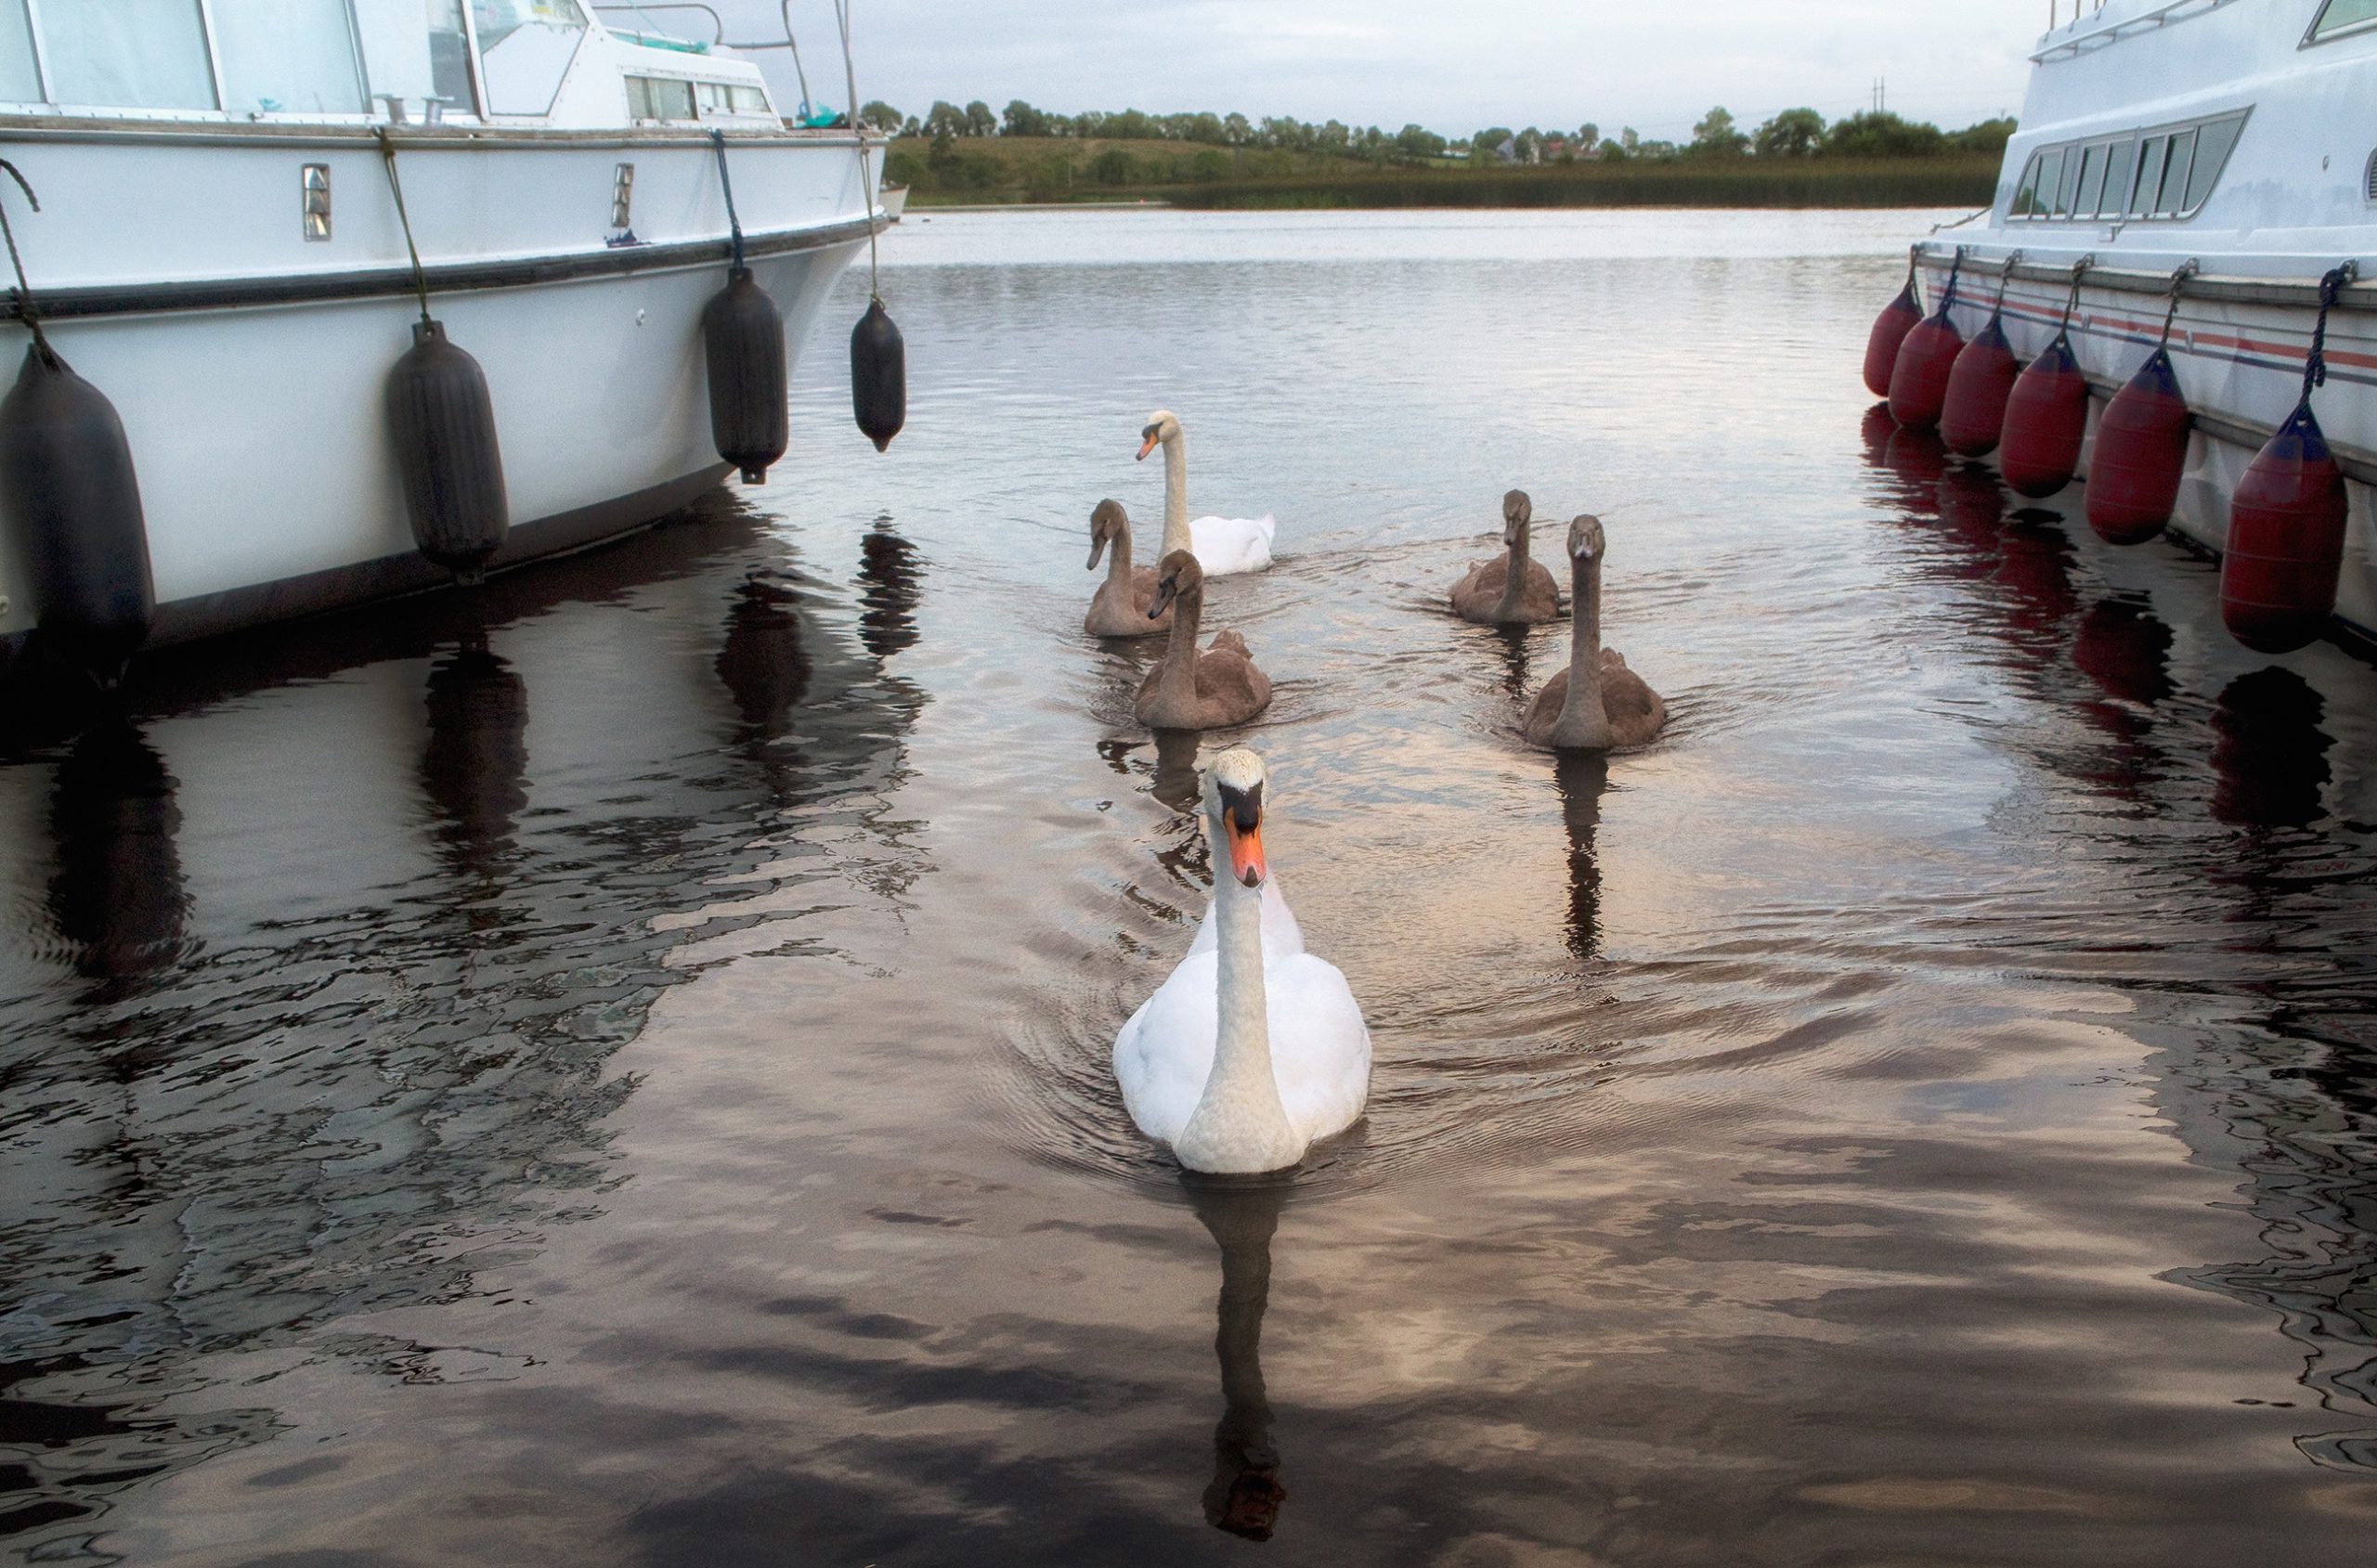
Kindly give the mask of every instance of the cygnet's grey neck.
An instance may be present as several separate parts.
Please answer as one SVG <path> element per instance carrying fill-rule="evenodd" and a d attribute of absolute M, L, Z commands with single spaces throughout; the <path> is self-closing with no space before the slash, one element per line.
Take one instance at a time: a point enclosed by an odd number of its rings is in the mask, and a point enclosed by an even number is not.
<path fill-rule="evenodd" d="M 1551 734 L 1553 746 L 1565 749 L 1607 749 L 1613 742 L 1603 689 L 1598 625 L 1600 606 L 1601 554 L 1573 556 L 1572 645 L 1569 681 L 1563 707 Z"/>
<path fill-rule="evenodd" d="M 1504 584 L 1495 613 L 1497 620 L 1516 619 L 1519 614 L 1522 595 L 1526 585 L 1527 568 L 1530 563 L 1528 525 L 1520 523 L 1507 545 L 1506 570 Z"/>
<path fill-rule="evenodd" d="M 1157 690 L 1176 703 L 1192 703 L 1196 697 L 1196 643 L 1201 614 L 1201 587 L 1176 592 L 1172 603 L 1172 619 Z M 1223 848 L 1221 863 L 1227 864 L 1227 848 Z"/>

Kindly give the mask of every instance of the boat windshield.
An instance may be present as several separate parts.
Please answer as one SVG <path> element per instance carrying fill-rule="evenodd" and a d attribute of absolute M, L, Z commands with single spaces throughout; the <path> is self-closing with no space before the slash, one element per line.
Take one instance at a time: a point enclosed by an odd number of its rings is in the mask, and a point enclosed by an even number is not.
<path fill-rule="evenodd" d="M 472 0 L 490 113 L 540 115 L 549 111 L 588 23 L 576 0 Z"/>
<path fill-rule="evenodd" d="M 469 48 L 461 0 L 355 0 L 355 14 L 360 25 L 362 53 L 371 97 L 402 102 L 408 118 L 427 119 L 427 107 L 434 103 L 448 112 L 474 113 L 469 62 Z"/>
<path fill-rule="evenodd" d="M 2313 23 L 2306 42 L 2318 43 L 2349 32 L 2355 32 L 2377 23 L 2377 0 L 2329 0 Z"/>
<path fill-rule="evenodd" d="M 52 103 L 122 110 L 216 110 L 213 73 L 198 0 L 116 0 L 112 3 L 49 6 L 41 10 L 40 54 L 35 56 L 25 0 L 0 0 L 9 18 L 0 32 L 0 45 L 11 55 L 0 71 L 10 88 L 10 101 Z"/>

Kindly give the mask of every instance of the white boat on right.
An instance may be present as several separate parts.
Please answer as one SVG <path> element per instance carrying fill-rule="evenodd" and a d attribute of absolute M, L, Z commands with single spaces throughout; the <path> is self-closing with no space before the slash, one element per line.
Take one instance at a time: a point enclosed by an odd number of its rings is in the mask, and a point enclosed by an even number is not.
<path fill-rule="evenodd" d="M 1929 313 L 1955 279 L 1948 317 L 1968 342 L 1996 314 L 2015 356 L 2030 363 L 2064 331 L 2090 392 L 2077 474 L 2088 475 L 2107 405 L 2159 344 L 2164 345 L 2194 421 L 2169 527 L 2202 548 L 2224 553 L 2231 547 L 2231 500 L 2250 464 L 2304 397 L 2306 360 L 2322 326 L 2325 377 L 2309 400 L 2343 475 L 2348 507 L 2332 616 L 2358 637 L 2377 642 L 2377 543 L 2371 529 L 2377 495 L 2377 0 L 2108 0 L 2039 38 L 2017 133 L 2008 143 L 1994 202 L 1983 215 L 1916 244 L 1912 279 Z"/>

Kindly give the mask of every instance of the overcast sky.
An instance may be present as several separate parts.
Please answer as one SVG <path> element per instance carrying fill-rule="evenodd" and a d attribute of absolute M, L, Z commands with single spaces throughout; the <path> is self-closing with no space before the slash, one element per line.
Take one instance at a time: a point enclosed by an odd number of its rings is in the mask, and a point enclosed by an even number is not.
<path fill-rule="evenodd" d="M 1709 105 L 1724 104 L 1746 127 L 1786 106 L 1812 105 L 1831 119 L 1866 107 L 1875 77 L 1885 77 L 1890 109 L 1952 128 L 2020 106 L 2030 50 L 2047 23 L 2046 0 L 851 0 L 861 95 L 920 116 L 933 99 L 985 99 L 995 110 L 1015 97 L 1060 111 L 1132 107 L 1157 112 L 1207 110 L 1397 127 L 1412 120 L 1452 136 L 1489 124 L 1571 128 L 1590 119 L 1610 134 L 1630 123 L 1645 136 L 1682 139 Z M 792 0 L 790 9 L 812 91 L 838 105 L 844 96 L 830 0 Z M 734 40 L 779 37 L 776 0 L 713 0 Z M 755 57 L 786 90 L 794 87 L 788 58 L 781 51 Z M 708 24 L 680 12 L 653 19 L 689 30 Z"/>

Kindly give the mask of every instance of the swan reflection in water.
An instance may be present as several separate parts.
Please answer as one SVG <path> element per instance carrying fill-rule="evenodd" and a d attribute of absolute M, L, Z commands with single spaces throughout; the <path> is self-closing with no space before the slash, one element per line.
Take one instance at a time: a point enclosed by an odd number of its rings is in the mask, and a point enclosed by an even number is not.
<path fill-rule="evenodd" d="M 1598 917 L 1602 881 L 1595 843 L 1601 797 L 1608 786 L 1608 758 L 1604 753 L 1559 753 L 1554 777 L 1567 838 L 1569 886 L 1568 944 L 1576 958 L 1588 961 L 1597 956 L 1600 944 Z"/>
<path fill-rule="evenodd" d="M 1184 1184 L 1196 1212 L 1219 1247 L 1222 1269 L 1215 1342 L 1226 1409 L 1214 1432 L 1214 1470 L 1201 1497 L 1206 1519 L 1214 1527 L 1256 1542 L 1269 1540 L 1287 1493 L 1279 1479 L 1280 1463 L 1260 1358 L 1260 1335 L 1267 1301 L 1273 1236 L 1292 1188 L 1276 1179 L 1184 1175 Z"/>
<path fill-rule="evenodd" d="M 98 717 L 80 734 L 57 771 L 49 813 L 58 862 L 47 902 L 58 930 L 73 949 L 77 972 L 97 979 L 126 979 L 171 964 L 181 950 L 188 901 L 175 839 L 181 822 L 174 777 L 136 728 L 121 714 Z"/>

